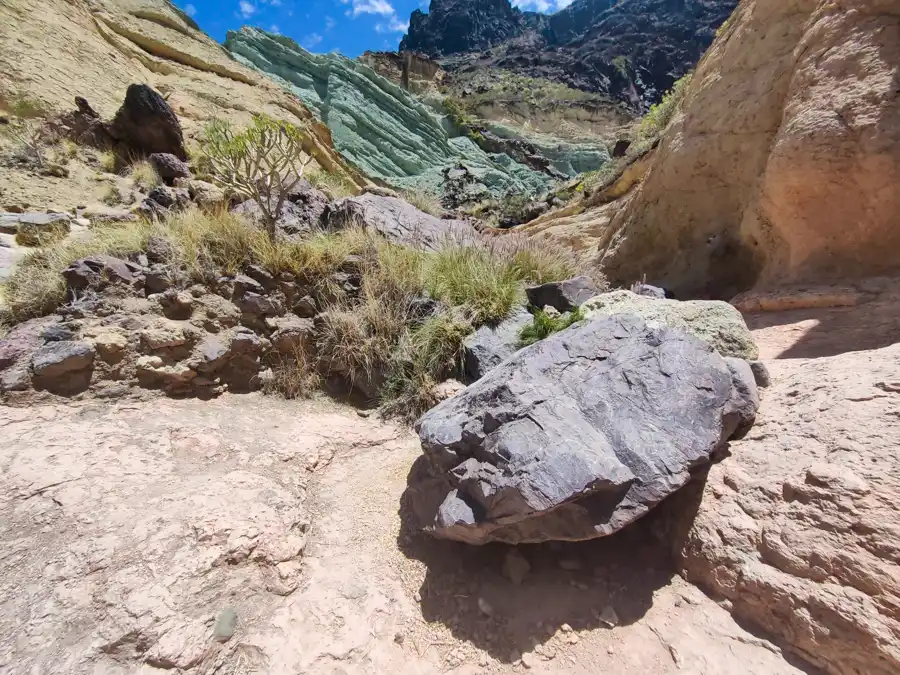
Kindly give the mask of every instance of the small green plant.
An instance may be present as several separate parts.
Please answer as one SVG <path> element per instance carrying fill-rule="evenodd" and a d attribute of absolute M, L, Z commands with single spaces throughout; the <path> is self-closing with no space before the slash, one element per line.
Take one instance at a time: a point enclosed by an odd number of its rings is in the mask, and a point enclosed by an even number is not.
<path fill-rule="evenodd" d="M 461 102 L 455 98 L 449 96 L 444 98 L 443 102 L 443 106 L 453 126 L 472 140 L 477 144 L 484 142 L 484 137 L 478 129 L 476 120 L 472 117 Z"/>
<path fill-rule="evenodd" d="M 566 329 L 585 318 L 581 308 L 577 308 L 569 312 L 554 317 L 540 309 L 535 311 L 533 317 L 533 323 L 524 327 L 520 332 L 519 341 L 521 348 L 537 343 L 555 333 Z"/>
<path fill-rule="evenodd" d="M 133 162 L 129 168 L 128 172 L 135 186 L 140 190 L 146 192 L 162 184 L 162 180 L 154 167 L 146 160 L 138 160 Z"/>
<path fill-rule="evenodd" d="M 33 120 L 45 117 L 48 113 L 47 107 L 41 101 L 28 97 L 23 91 L 17 91 L 7 100 L 0 101 L 0 106 L 6 109 L 11 116 L 24 120 Z"/>
<path fill-rule="evenodd" d="M 125 199 L 117 184 L 111 183 L 106 189 L 100 199 L 101 202 L 108 206 L 116 206 L 124 203 Z"/>
<path fill-rule="evenodd" d="M 262 212 L 266 232 L 273 241 L 277 235 L 276 223 L 288 194 L 302 178 L 305 169 L 313 159 L 303 151 L 304 136 L 294 125 L 258 114 L 247 128 L 239 132 L 234 132 L 227 122 L 218 119 L 207 126 L 201 147 L 212 168 L 212 177 L 216 183 L 242 197 L 253 200 Z"/>
<path fill-rule="evenodd" d="M 688 73 L 674 83 L 671 89 L 666 93 L 658 104 L 654 104 L 640 122 L 638 133 L 640 137 L 645 139 L 659 136 L 665 129 L 674 116 L 683 100 L 692 78 L 692 73 Z"/>
<path fill-rule="evenodd" d="M 108 173 L 115 173 L 118 163 L 115 153 L 107 150 L 98 154 L 98 161 L 99 165 L 103 172 Z"/>
<path fill-rule="evenodd" d="M 731 24 L 733 14 L 727 18 L 717 29 L 715 33 L 716 38 L 720 38 L 729 28 Z"/>
<path fill-rule="evenodd" d="M 612 60 L 612 64 L 622 77 L 627 78 L 631 78 L 629 73 L 631 65 L 630 59 L 628 57 L 620 55 L 613 58 Z"/>

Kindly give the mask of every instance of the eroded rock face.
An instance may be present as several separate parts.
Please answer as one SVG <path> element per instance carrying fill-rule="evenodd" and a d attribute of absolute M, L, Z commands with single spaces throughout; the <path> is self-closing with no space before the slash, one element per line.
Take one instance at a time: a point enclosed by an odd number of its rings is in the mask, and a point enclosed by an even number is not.
<path fill-rule="evenodd" d="M 466 378 L 471 381 L 478 380 L 506 359 L 513 355 L 519 348 L 521 329 L 533 323 L 533 316 L 526 310 L 522 308 L 496 326 L 483 326 L 465 339 L 464 344 L 465 355 L 464 360 Z"/>
<path fill-rule="evenodd" d="M 888 675 L 900 671 L 900 561 L 897 508 L 900 498 L 900 458 L 895 450 L 900 430 L 900 345 L 883 349 L 810 360 L 800 359 L 772 362 L 773 382 L 765 396 L 755 428 L 742 440 L 734 443 L 729 459 L 712 467 L 700 492 L 684 492 L 683 526 L 675 551 L 687 579 L 731 600 L 734 614 L 786 642 L 807 660 L 837 675 Z"/>
<path fill-rule="evenodd" d="M 854 0 L 838 5 L 822 0 L 747 0 L 740 5 L 729 25 L 701 62 L 687 91 L 682 110 L 666 131 L 643 183 L 613 221 L 599 247 L 605 270 L 613 282 L 630 283 L 647 273 L 649 282 L 670 286 L 679 297 L 701 294 L 724 299 L 751 287 L 890 274 L 900 269 L 900 230 L 896 226 L 900 209 L 900 109 L 896 77 L 900 56 L 900 29 L 897 2 Z"/>
<path fill-rule="evenodd" d="M 684 331 L 709 343 L 723 356 L 731 356 L 749 360 L 758 359 L 759 351 L 742 315 L 730 304 L 719 301 L 679 301 L 638 295 L 629 291 L 619 290 L 599 295 L 585 302 L 582 307 L 585 317 L 591 318 L 621 314 L 636 314 L 653 326 L 667 326 Z"/>
<path fill-rule="evenodd" d="M 477 235 L 473 227 L 464 221 L 440 219 L 420 211 L 402 199 L 369 194 L 348 198 L 331 204 L 325 216 L 328 229 L 337 230 L 356 225 L 377 233 L 395 243 L 435 251 L 446 241 L 464 242 L 473 240 Z"/>
<path fill-rule="evenodd" d="M 615 316 L 562 332 L 519 352 L 461 394 L 437 406 L 418 421 L 417 427 L 430 471 L 410 487 L 413 506 L 422 526 L 436 536 L 476 544 L 498 541 L 512 543 L 589 539 L 609 535 L 634 521 L 687 483 L 740 427 L 746 397 L 736 391 L 729 365 L 704 342 L 668 328 L 652 329 L 634 316 Z"/>
<path fill-rule="evenodd" d="M 173 155 L 178 159 L 183 161 L 187 160 L 182 129 L 178 118 L 163 97 L 149 86 L 142 84 L 130 84 L 127 89 L 124 102 L 111 123 L 110 130 L 112 136 L 135 151 L 144 154 L 164 153 Z"/>

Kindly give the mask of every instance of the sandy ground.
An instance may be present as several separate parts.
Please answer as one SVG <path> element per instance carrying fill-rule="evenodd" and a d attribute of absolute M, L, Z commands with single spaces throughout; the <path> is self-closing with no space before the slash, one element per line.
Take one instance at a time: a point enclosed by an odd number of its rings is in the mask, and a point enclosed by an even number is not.
<path fill-rule="evenodd" d="M 650 517 L 612 538 L 585 543 L 518 547 L 531 569 L 520 585 L 501 572 L 510 546 L 467 547 L 422 536 L 407 523 L 402 499 L 408 475 L 420 453 L 414 433 L 326 401 L 296 403 L 258 396 L 226 396 L 210 402 L 166 399 L 38 403 L 30 407 L 0 407 L 0 604 L 0 671 L 7 673 L 321 673 L 329 675 L 365 673 L 616 673 L 622 675 L 683 673 L 780 675 L 817 672 L 735 622 L 728 610 L 676 575 Z M 809 358 L 897 342 L 896 313 L 877 300 L 847 308 L 748 316 L 766 358 Z M 772 376 L 779 378 L 782 367 L 771 359 Z"/>

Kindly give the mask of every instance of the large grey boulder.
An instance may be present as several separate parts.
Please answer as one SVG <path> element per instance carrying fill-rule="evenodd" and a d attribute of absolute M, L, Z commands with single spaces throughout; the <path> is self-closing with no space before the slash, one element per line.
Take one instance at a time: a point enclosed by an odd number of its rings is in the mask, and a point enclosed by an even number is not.
<path fill-rule="evenodd" d="M 641 296 L 626 290 L 619 290 L 597 296 L 582 304 L 582 310 L 586 318 L 630 314 L 638 315 L 653 326 L 667 326 L 680 329 L 710 343 L 723 356 L 732 356 L 753 361 L 759 357 L 758 348 L 740 312 L 729 303 L 718 301 L 682 301 Z"/>
<path fill-rule="evenodd" d="M 346 198 L 330 205 L 324 217 L 329 230 L 339 230 L 349 227 L 358 226 L 381 235 L 391 242 L 428 250 L 437 250 L 445 242 L 472 242 L 478 237 L 475 229 L 465 221 L 453 220 L 443 220 L 425 213 L 399 198 L 389 197 L 372 194 L 364 194 L 360 196 Z"/>
<path fill-rule="evenodd" d="M 583 540 L 610 535 L 638 518 L 688 482 L 693 474 L 703 469 L 745 420 L 747 397 L 737 391 L 729 365 L 706 343 L 675 329 L 650 327 L 636 316 L 615 316 L 566 330 L 518 352 L 459 395 L 428 411 L 416 424 L 428 468 L 410 483 L 411 504 L 422 526 L 436 536 L 476 544 L 498 541 L 512 544 L 556 540 Z"/>
<path fill-rule="evenodd" d="M 534 318 L 526 309 L 520 308 L 497 326 L 483 326 L 465 339 L 464 344 L 464 362 L 466 378 L 470 381 L 478 380 L 514 353 L 519 349 L 520 333 L 525 326 L 532 324 Z"/>

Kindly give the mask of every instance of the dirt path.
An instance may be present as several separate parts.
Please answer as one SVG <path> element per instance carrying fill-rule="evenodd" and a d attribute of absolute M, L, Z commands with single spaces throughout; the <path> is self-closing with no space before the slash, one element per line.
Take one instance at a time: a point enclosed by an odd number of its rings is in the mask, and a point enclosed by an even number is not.
<path fill-rule="evenodd" d="M 399 513 L 406 477 L 419 452 L 412 432 L 358 417 L 353 411 L 322 403 L 295 404 L 254 396 L 227 396 L 215 401 L 96 402 L 0 409 L 0 535 L 5 543 L 0 554 L 0 670 L 6 673 L 324 673 L 596 673 L 800 673 L 773 646 L 738 627 L 728 613 L 659 562 L 668 558 L 640 528 L 623 537 L 580 545 L 522 547 L 533 570 L 518 587 L 500 574 L 506 547 L 467 548 L 407 533 Z M 214 639 L 232 609 L 238 618 L 234 635 L 221 643 Z"/>

